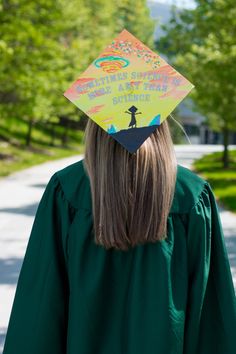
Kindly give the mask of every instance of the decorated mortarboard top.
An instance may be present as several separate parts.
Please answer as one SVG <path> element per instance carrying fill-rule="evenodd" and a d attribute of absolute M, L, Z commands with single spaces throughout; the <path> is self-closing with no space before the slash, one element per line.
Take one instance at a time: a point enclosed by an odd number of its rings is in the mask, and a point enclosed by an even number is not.
<path fill-rule="evenodd" d="M 146 46 L 128 31 L 124 29 L 120 33 L 89 66 L 65 92 L 64 95 L 125 148 L 132 153 L 136 151 L 150 135 L 168 116 L 173 110 L 191 90 L 194 86 L 184 77 L 172 67 L 162 58 Z"/>

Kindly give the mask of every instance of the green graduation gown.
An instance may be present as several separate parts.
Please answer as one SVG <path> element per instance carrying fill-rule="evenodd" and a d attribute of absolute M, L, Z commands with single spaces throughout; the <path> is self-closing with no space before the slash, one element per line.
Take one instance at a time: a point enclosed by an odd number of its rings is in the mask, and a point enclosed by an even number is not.
<path fill-rule="evenodd" d="M 90 184 L 83 165 L 83 159 L 58 171 L 50 178 L 38 207 L 20 273 L 8 326 L 3 354 L 236 354 L 236 297 L 218 209 L 210 184 L 192 171 L 179 164 L 174 199 L 168 218 L 168 238 L 160 242 L 140 245 L 126 252 L 112 249 L 108 250 L 96 245 L 93 240 Z"/>

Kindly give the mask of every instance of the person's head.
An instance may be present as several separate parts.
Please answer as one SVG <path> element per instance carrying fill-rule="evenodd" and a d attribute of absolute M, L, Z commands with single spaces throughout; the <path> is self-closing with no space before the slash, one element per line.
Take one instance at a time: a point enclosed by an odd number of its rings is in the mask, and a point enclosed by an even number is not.
<path fill-rule="evenodd" d="M 132 113 L 134 113 L 138 110 L 137 107 L 133 106 L 131 106 L 128 110 Z"/>
<path fill-rule="evenodd" d="M 90 181 L 93 211 L 95 243 L 108 249 L 112 247 L 117 249 L 126 250 L 130 247 L 148 242 L 155 242 L 167 238 L 167 218 L 172 204 L 175 188 L 177 169 L 177 163 L 173 143 L 168 124 L 167 119 L 157 128 L 135 153 L 131 154 L 127 150 L 96 123 L 89 119 L 85 131 L 85 147 L 84 166 Z"/>

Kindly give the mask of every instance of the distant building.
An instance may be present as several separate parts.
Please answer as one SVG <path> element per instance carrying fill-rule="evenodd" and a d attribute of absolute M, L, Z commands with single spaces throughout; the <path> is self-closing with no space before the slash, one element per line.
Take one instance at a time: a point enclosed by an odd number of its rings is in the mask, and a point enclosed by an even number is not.
<path fill-rule="evenodd" d="M 208 127 L 209 126 L 205 123 L 206 117 L 197 112 L 194 112 L 191 108 L 191 100 L 185 99 L 178 107 L 178 116 L 180 117 L 180 121 L 190 139 L 191 143 L 196 144 L 223 144 L 223 133 L 214 131 Z M 236 132 L 230 132 L 229 139 L 229 144 L 236 144 Z"/>

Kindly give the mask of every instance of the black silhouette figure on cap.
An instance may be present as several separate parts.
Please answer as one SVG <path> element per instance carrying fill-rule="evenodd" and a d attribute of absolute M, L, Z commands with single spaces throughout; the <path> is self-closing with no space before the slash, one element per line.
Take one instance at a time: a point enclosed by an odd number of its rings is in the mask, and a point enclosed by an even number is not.
<path fill-rule="evenodd" d="M 131 126 L 133 129 L 134 125 L 136 129 L 136 124 L 137 124 L 135 115 L 136 116 L 138 114 L 142 114 L 142 112 L 140 112 L 136 113 L 138 109 L 138 108 L 133 105 L 134 106 L 132 106 L 128 109 L 129 110 L 124 112 L 130 114 L 131 114 L 131 120 L 129 124 L 129 128 Z"/>

